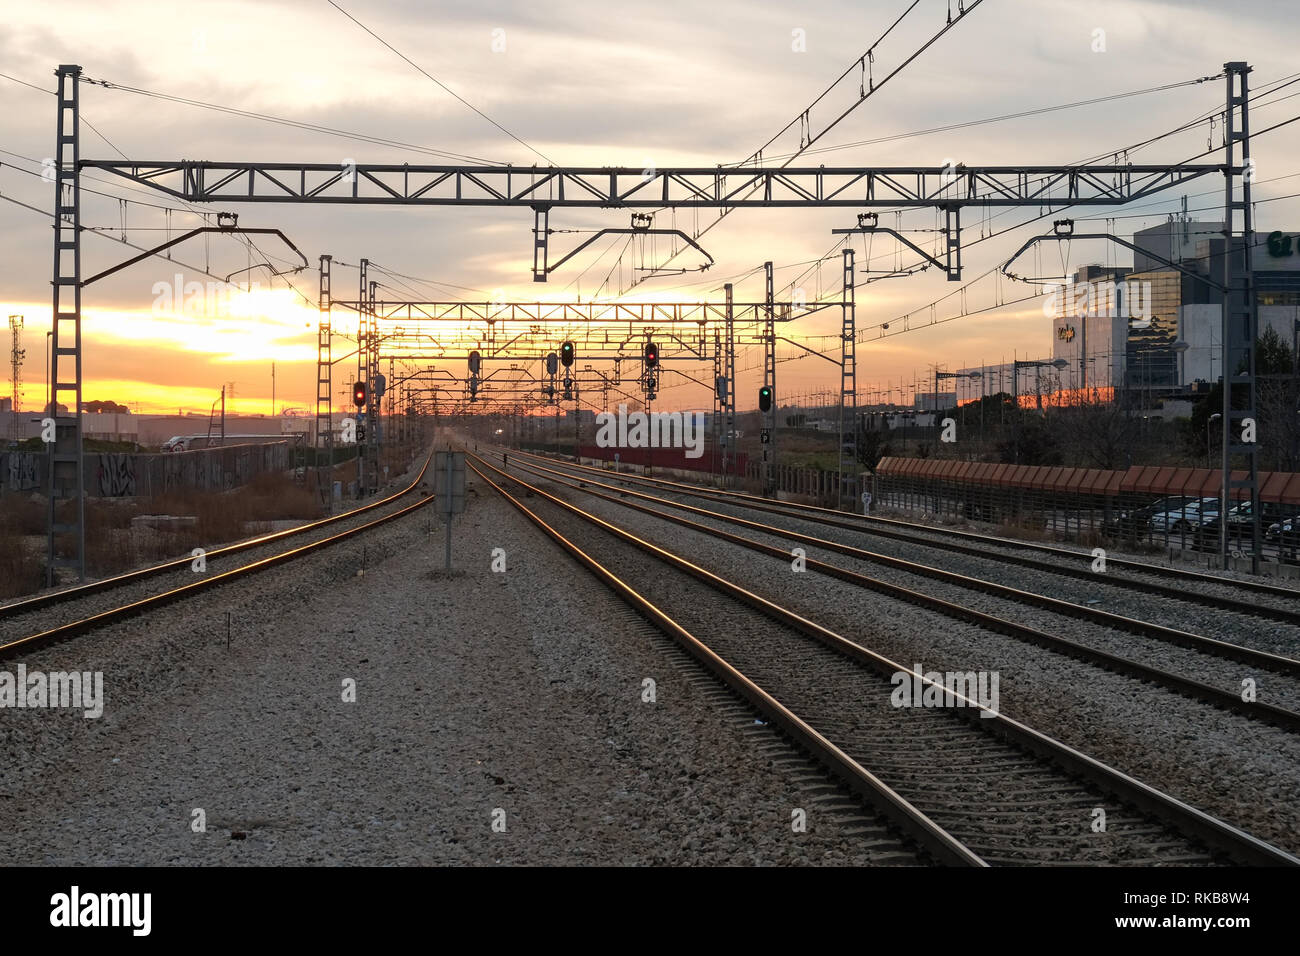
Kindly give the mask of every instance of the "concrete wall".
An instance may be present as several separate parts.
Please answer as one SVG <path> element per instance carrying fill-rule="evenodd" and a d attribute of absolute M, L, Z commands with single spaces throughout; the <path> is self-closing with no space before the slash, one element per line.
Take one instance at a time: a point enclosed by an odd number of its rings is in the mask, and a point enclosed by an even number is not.
<path fill-rule="evenodd" d="M 208 416 L 183 416 L 83 413 L 82 422 L 86 437 L 113 441 L 136 442 L 147 447 L 159 446 L 174 435 L 207 434 L 209 425 Z M 314 418 L 302 417 L 238 416 L 228 415 L 226 421 L 227 433 L 235 434 L 280 435 L 314 430 Z M 36 404 L 17 412 L 19 439 L 40 437 L 42 412 Z M 14 434 L 14 413 L 0 407 L 0 442 L 11 439 Z M 336 414 L 334 419 L 337 432 L 342 415 Z"/>
<path fill-rule="evenodd" d="M 151 496 L 178 490 L 226 490 L 245 484 L 262 471 L 286 471 L 290 464 L 289 443 L 243 445 L 168 454 L 100 454 L 87 456 L 86 479 L 88 493 L 104 497 Z"/>
<path fill-rule="evenodd" d="M 255 445 L 243 445 L 170 454 L 88 453 L 85 457 L 85 488 L 88 497 L 151 496 L 178 490 L 226 490 L 248 483 L 256 474 L 266 471 L 286 471 L 290 466 L 290 446 L 288 441 Z M 45 493 L 47 480 L 47 457 L 44 453 L 22 452 L 0 452 L 0 493 Z"/>
<path fill-rule="evenodd" d="M 21 452 L 0 452 L 0 493 L 27 493 L 44 490 L 46 481 L 46 455 L 41 453 Z"/>
<path fill-rule="evenodd" d="M 175 435 L 208 434 L 209 420 L 207 416 L 163 416 L 145 415 L 139 417 L 138 434 L 139 443 L 146 446 L 158 446 Z M 229 413 L 226 418 L 226 433 L 279 435 L 285 432 L 281 417 L 259 416 L 238 416 Z M 304 429 L 304 419 L 285 419 L 293 423 L 291 430 L 300 431 Z"/>

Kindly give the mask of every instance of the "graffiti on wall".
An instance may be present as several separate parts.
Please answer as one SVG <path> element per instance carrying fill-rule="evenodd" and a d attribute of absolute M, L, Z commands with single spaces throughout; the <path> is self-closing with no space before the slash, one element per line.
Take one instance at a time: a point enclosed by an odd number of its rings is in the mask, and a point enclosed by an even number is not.
<path fill-rule="evenodd" d="M 101 454 L 97 456 L 99 460 L 97 468 L 95 486 L 100 497 L 118 497 L 135 495 L 136 491 L 135 456 L 123 453 L 116 454 Z"/>
<path fill-rule="evenodd" d="M 39 455 L 28 452 L 14 452 L 3 455 L 4 461 L 0 471 L 0 482 L 6 492 L 36 490 L 41 486 L 40 478 Z"/>
<path fill-rule="evenodd" d="M 291 465 L 288 444 L 267 444 L 255 446 L 236 446 L 169 454 L 98 453 L 85 455 L 86 493 L 100 497 L 148 496 L 179 489 L 222 491 L 246 484 L 262 471 L 285 471 Z M 0 494 L 45 490 L 47 456 L 38 452 L 0 452 Z"/>

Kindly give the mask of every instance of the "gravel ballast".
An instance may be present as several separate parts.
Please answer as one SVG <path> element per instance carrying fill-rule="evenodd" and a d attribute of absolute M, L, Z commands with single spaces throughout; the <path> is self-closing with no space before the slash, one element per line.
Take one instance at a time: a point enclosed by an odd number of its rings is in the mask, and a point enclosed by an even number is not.
<path fill-rule="evenodd" d="M 453 525 L 455 573 L 441 573 L 443 530 L 429 509 L 303 559 L 22 659 L 28 670 L 103 670 L 106 707 L 98 720 L 67 710 L 0 710 L 0 793 L 9 823 L 0 834 L 0 849 L 16 864 L 752 864 L 915 864 L 920 860 L 900 839 L 826 794 L 826 780 L 742 708 L 726 706 L 660 636 L 630 625 L 629 611 L 489 489 L 483 488 Z M 505 549 L 505 573 L 490 570 L 494 548 Z M 807 832 L 793 831 L 794 809 L 807 812 Z M 644 702 L 648 679 L 655 681 L 655 703 Z M 353 680 L 356 702 L 343 700 Z M 195 833 L 200 809 L 207 830 Z M 367 572 L 358 577 L 364 546 Z"/>

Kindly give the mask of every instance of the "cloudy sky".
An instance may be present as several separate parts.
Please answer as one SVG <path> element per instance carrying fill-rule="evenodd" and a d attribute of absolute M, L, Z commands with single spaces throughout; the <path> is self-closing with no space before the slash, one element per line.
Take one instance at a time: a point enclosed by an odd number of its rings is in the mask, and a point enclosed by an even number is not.
<path fill-rule="evenodd" d="M 25 407 L 41 402 L 43 335 L 49 327 L 51 234 L 48 217 L 16 203 L 51 209 L 53 189 L 39 174 L 54 144 L 54 67 L 75 62 L 94 80 L 341 131 L 335 134 L 254 119 L 124 90 L 83 85 L 83 158 L 444 163 L 430 149 L 495 163 L 654 167 L 738 162 L 793 120 L 907 9 L 912 0 L 685 3 L 338 0 L 340 7 L 403 55 L 399 56 L 326 0 L 167 3 L 63 1 L 56 7 L 9 2 L 0 24 L 0 251 L 0 305 L 26 320 Z M 113 399 L 150 411 L 207 408 L 223 383 L 233 383 L 236 409 L 267 411 L 275 361 L 279 405 L 306 407 L 314 400 L 315 263 L 323 252 L 336 257 L 335 287 L 353 293 L 361 257 L 424 283 L 407 280 L 427 298 L 695 300 L 720 298 L 722 282 L 735 280 L 738 299 L 761 299 L 763 261 L 776 263 L 778 293 L 834 294 L 840 278 L 835 229 L 854 224 L 851 210 L 736 211 L 703 238 L 714 268 L 631 284 L 642 261 L 624 238 L 604 238 L 540 285 L 530 281 L 532 214 L 527 210 L 259 205 L 237 207 L 241 225 L 282 228 L 314 268 L 273 281 L 258 269 L 262 291 L 248 299 L 217 294 L 186 310 L 184 283 L 225 275 L 258 261 L 232 239 L 197 240 L 86 289 L 86 399 Z M 1296 70 L 1294 5 L 1266 0 L 1234 3 L 986 0 L 820 141 L 808 165 L 1068 164 L 1138 143 L 1223 107 L 1223 79 L 945 132 L 905 134 L 1214 76 L 1229 59 L 1252 63 L 1254 89 L 1288 78 Z M 1034 302 L 870 342 L 859 348 L 861 392 L 922 377 L 936 363 L 950 368 L 1050 352 L 1050 323 Z M 83 240 L 86 275 L 136 253 L 118 239 L 146 246 L 199 221 L 182 203 L 92 173 L 83 182 L 83 223 L 104 233 Z M 1300 122 L 1256 139 L 1258 229 L 1298 228 L 1300 166 Z M 1001 237 L 970 246 L 964 257 L 970 304 L 992 302 L 993 284 L 975 280 L 1048 224 L 1033 210 L 995 211 L 991 220 L 972 209 L 965 214 L 965 241 L 1024 222 Z M 957 289 L 932 271 L 858 287 L 859 328 L 901 316 Z M 872 74 L 880 80 L 941 28 L 948 0 L 921 0 L 877 49 Z M 1194 215 L 1214 219 L 1223 181 L 1209 177 L 1136 208 L 1115 210 L 1114 232 L 1124 235 L 1164 220 L 1186 194 Z M 1207 121 L 1131 155 L 1136 163 L 1178 162 L 1221 142 Z M 837 370 L 812 357 L 780 363 L 781 398 L 836 386 Z M 1255 130 L 1300 114 L 1300 83 L 1262 100 L 1252 114 Z M 550 219 L 556 230 L 627 226 L 627 213 L 558 209 Z M 867 249 L 859 238 L 856 252 L 878 272 L 916 261 L 879 238 Z M 1050 267 L 1127 259 L 1110 249 L 1078 242 L 1063 261 L 1053 245 Z M 798 321 L 785 332 L 821 349 L 838 316 Z M 759 355 L 750 348 L 741 355 L 740 401 L 757 390 Z M 856 98 L 856 81 L 812 113 L 814 129 Z M 710 399 L 699 386 L 667 389 L 667 405 L 707 407 Z M 769 158 L 798 148 L 798 127 L 768 148 Z M 907 229 L 933 229 L 933 212 L 904 216 Z M 582 237 L 555 235 L 553 258 Z M 258 239 L 266 254 L 291 258 L 281 245 Z"/>

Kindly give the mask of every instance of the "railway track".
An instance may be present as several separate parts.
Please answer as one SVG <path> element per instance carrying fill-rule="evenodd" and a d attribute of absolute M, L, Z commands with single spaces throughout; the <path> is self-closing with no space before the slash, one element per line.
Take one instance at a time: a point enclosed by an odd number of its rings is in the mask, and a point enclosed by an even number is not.
<path fill-rule="evenodd" d="M 895 519 L 864 516 L 817 506 L 783 502 L 745 493 L 714 489 L 677 481 L 616 472 L 510 449 L 509 455 L 531 459 L 616 481 L 630 487 L 653 487 L 668 493 L 728 503 L 744 508 L 935 549 L 1095 583 L 1104 576 L 1092 571 L 1093 554 L 1060 547 L 950 529 L 940 529 Z M 1108 555 L 1103 584 L 1257 618 L 1300 626 L 1300 590 L 1266 582 L 1225 578 L 1217 575 L 1151 564 Z"/>
<path fill-rule="evenodd" d="M 891 688 L 898 675 L 934 688 L 925 677 L 804 617 L 476 457 L 471 467 L 553 540 L 845 781 L 847 785 L 942 862 L 972 865 L 1068 863 L 1204 863 L 1300 864 L 1295 857 L 1052 738 L 958 694 L 949 698 L 956 706 L 900 709 L 891 704 Z M 1099 807 L 1109 819 L 1104 833 L 1091 829 Z M 666 596 L 651 602 L 644 592 Z"/>
<path fill-rule="evenodd" d="M 394 494 L 351 511 L 205 552 L 203 560 L 222 562 L 249 551 L 270 551 L 265 556 L 219 573 L 206 573 L 188 583 L 178 583 L 196 575 L 191 569 L 193 558 L 189 556 L 86 584 L 47 593 L 0 606 L 0 661 L 154 610 L 216 586 L 238 580 L 358 536 L 422 508 L 433 500 L 431 494 L 401 507 L 393 507 L 419 489 L 432 457 L 432 451 L 409 486 Z M 113 599 L 112 594 L 167 579 L 172 585 L 120 604 Z M 296 546 L 280 549 L 281 544 L 359 520 L 369 519 Z M 62 611 L 63 621 L 50 627 L 48 619 L 52 611 Z"/>
<path fill-rule="evenodd" d="M 1295 678 L 1300 676 L 1300 661 L 1242 646 L 1009 587 L 745 519 L 626 489 L 590 477 L 576 478 L 550 467 L 513 464 L 545 480 L 555 481 L 586 494 L 761 553 L 789 560 L 790 549 L 739 535 L 714 526 L 722 523 L 849 556 L 858 560 L 1005 599 L 1002 606 L 1028 604 L 1048 610 L 1054 614 L 1187 649 L 1199 656 L 1187 663 L 1200 666 L 1200 658 L 1246 665 L 1257 679 L 1269 674 L 1265 693 L 1249 701 L 1243 700 L 1239 688 L 1240 671 L 1217 666 L 1223 687 L 1148 663 L 1149 649 L 1141 643 L 1127 648 L 1127 655 L 1116 654 L 1087 641 L 1069 638 L 1010 619 L 1004 611 L 1000 616 L 911 587 L 808 557 L 806 568 L 1035 645 L 1135 679 L 1156 684 L 1187 697 L 1249 718 L 1268 722 L 1294 733 L 1300 733 L 1300 711 L 1260 697 L 1300 700 Z M 650 507 L 651 503 L 687 513 L 691 518 Z"/>

